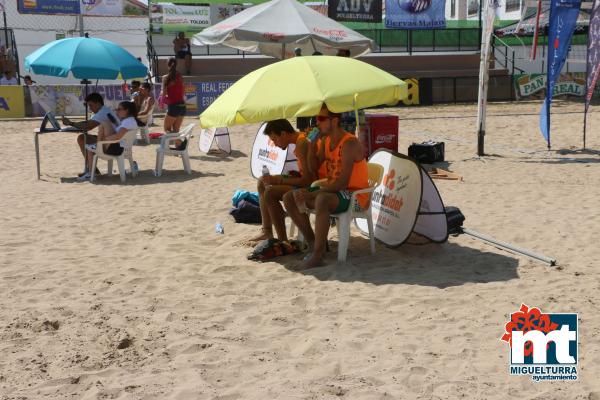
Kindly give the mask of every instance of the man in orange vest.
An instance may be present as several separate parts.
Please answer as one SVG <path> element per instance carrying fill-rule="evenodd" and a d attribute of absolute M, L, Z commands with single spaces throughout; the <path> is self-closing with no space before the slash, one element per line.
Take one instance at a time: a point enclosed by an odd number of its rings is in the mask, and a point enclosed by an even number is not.
<path fill-rule="evenodd" d="M 305 269 L 320 266 L 325 252 L 331 214 L 343 213 L 351 206 L 350 202 L 352 191 L 368 188 L 368 169 L 362 146 L 354 135 L 343 130 L 340 126 L 340 114 L 330 112 L 324 104 L 317 117 L 317 125 L 320 131 L 321 143 L 317 150 L 315 144 L 309 148 L 309 155 L 310 171 L 317 171 L 320 165 L 325 162 L 327 173 L 326 179 L 322 180 L 319 186 L 306 189 L 300 189 L 284 194 L 284 203 L 288 213 L 304 236 L 312 250 L 301 265 L 296 269 Z M 304 211 L 305 207 L 315 210 L 316 216 L 314 233 Z M 368 195 L 358 195 L 358 202 L 361 207 L 367 207 Z"/>

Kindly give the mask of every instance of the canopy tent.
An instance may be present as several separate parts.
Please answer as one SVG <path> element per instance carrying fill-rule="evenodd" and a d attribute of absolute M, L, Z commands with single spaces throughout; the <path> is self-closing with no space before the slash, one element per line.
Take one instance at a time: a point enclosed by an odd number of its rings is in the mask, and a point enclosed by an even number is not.
<path fill-rule="evenodd" d="M 302 49 L 302 55 L 311 55 L 316 51 L 326 55 L 335 55 L 338 49 L 349 49 L 352 57 L 356 57 L 374 50 L 374 41 L 304 5 L 295 0 L 273 0 L 268 2 L 251 7 L 235 15 L 194 35 L 192 43 L 196 45 L 223 45 L 249 52 L 257 52 L 281 59 L 293 57 L 295 48 Z"/>

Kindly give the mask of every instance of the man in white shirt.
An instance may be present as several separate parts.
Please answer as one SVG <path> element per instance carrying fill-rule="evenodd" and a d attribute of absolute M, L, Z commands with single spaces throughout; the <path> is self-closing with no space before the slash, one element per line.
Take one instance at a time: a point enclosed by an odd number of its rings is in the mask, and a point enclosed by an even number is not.
<path fill-rule="evenodd" d="M 111 125 L 114 131 L 119 124 L 119 120 L 111 109 L 104 105 L 102 96 L 98 93 L 92 93 L 87 96 L 85 100 L 89 108 L 94 114 L 91 119 L 87 121 L 75 122 L 72 121 L 66 117 L 62 118 L 63 125 L 72 126 L 88 132 L 104 124 Z M 86 153 L 84 147 L 84 134 L 79 134 L 77 140 L 81 152 L 84 158 Z M 92 144 L 97 142 L 97 136 L 88 134 L 87 137 L 87 144 Z M 85 170 L 81 175 L 85 174 Z"/>
<path fill-rule="evenodd" d="M 12 71 L 8 70 L 4 70 L 4 74 L 0 80 L 0 85 L 8 86 L 9 85 L 18 85 L 18 81 L 17 81 L 16 77 L 13 76 Z"/>

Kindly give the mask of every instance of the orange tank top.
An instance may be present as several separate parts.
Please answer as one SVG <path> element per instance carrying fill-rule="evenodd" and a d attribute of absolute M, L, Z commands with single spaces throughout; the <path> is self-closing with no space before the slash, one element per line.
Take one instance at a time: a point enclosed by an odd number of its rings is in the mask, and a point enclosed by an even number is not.
<path fill-rule="evenodd" d="M 319 166 L 317 174 L 317 179 L 323 179 L 327 178 L 327 164 L 328 163 L 324 162 Z M 319 154 L 322 144 L 323 146 L 324 140 L 325 139 L 318 139 L 317 146 L 317 151 Z"/>
<path fill-rule="evenodd" d="M 299 172 L 302 174 L 304 171 L 302 163 L 298 153 L 298 143 L 302 141 L 302 140 L 306 140 L 306 133 L 300 131 L 297 140 L 295 144 L 294 153 L 297 163 Z"/>
<path fill-rule="evenodd" d="M 339 178 L 342 170 L 342 149 L 345 142 L 349 140 L 356 140 L 355 135 L 346 132 L 335 148 L 331 150 L 331 138 L 327 137 L 325 141 L 325 163 L 327 170 L 327 178 L 328 182 L 332 182 Z M 366 160 L 364 158 L 353 164 L 353 167 L 348 184 L 347 190 L 352 191 L 368 188 L 368 168 Z M 368 205 L 368 194 L 360 194 L 358 197 L 359 204 L 364 208 Z"/>

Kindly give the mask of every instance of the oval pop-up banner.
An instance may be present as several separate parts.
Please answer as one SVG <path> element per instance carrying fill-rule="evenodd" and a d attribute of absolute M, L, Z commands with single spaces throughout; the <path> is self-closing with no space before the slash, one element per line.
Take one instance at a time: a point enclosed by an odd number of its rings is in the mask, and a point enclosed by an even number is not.
<path fill-rule="evenodd" d="M 200 152 L 208 153 L 212 146 L 213 142 L 216 142 L 217 146 L 220 150 L 225 152 L 229 154 L 231 153 L 231 145 L 230 141 L 228 128 L 224 127 L 225 128 L 205 128 L 201 130 L 201 132 L 198 144 Z"/>
<path fill-rule="evenodd" d="M 278 147 L 272 142 L 268 136 L 263 133 L 266 126 L 263 122 L 257 133 L 253 145 L 251 159 L 251 174 L 257 179 L 262 176 L 262 169 L 264 165 L 268 168 L 270 175 L 277 175 L 281 174 L 286 163 L 287 155 L 288 151 Z"/>
<path fill-rule="evenodd" d="M 447 219 L 443 202 L 435 185 L 425 170 L 414 160 L 404 155 L 385 149 L 379 149 L 370 157 L 369 162 L 381 165 L 384 169 L 384 176 L 380 185 L 375 189 L 372 197 L 371 208 L 375 237 L 386 245 L 394 247 L 403 244 L 412 232 L 416 233 L 434 242 L 441 243 L 446 241 L 448 237 L 448 230 Z M 368 226 L 365 219 L 357 219 L 357 225 L 363 234 L 368 234 Z"/>

